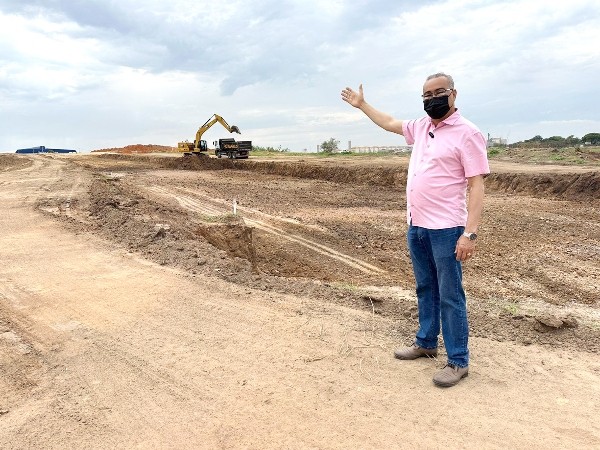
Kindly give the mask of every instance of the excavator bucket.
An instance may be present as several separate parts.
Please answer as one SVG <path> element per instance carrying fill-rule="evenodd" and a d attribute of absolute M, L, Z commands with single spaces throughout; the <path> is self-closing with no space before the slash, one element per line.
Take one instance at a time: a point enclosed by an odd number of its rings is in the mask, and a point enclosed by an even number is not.
<path fill-rule="evenodd" d="M 231 132 L 235 132 L 239 134 L 241 134 L 241 133 L 238 127 L 234 125 L 232 125 L 231 128 Z"/>

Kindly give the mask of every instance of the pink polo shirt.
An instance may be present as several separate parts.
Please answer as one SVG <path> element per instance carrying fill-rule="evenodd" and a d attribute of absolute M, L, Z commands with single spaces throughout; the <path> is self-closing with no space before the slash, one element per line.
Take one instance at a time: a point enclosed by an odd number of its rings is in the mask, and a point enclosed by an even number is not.
<path fill-rule="evenodd" d="M 486 142 L 482 134 L 476 126 L 461 116 L 457 109 L 453 114 L 435 127 L 428 116 L 413 120 L 403 122 L 403 133 L 407 143 L 413 146 L 407 177 L 407 221 L 415 226 L 431 229 L 442 229 L 466 225 L 467 216 L 466 199 L 467 177 L 490 174 L 487 157 Z M 434 133 L 433 139 L 428 132 Z"/>

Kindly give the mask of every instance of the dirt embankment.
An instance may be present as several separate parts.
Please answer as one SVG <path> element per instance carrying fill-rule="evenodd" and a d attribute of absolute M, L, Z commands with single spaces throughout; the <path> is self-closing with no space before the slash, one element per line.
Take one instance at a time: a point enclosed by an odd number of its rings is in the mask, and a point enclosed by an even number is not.
<path fill-rule="evenodd" d="M 148 144 L 134 144 L 119 148 L 107 148 L 103 149 L 93 150 L 92 153 L 106 153 L 115 152 L 121 154 L 144 154 L 176 152 L 178 151 L 177 148 L 168 146 Z"/>
<path fill-rule="evenodd" d="M 600 199 L 600 171 L 595 172 L 564 174 L 526 174 L 522 173 L 516 174 L 503 173 L 497 174 L 491 174 L 486 181 L 486 188 L 497 191 L 525 195 L 530 195 L 545 198 L 558 198 L 562 199 L 583 201 Z"/>
<path fill-rule="evenodd" d="M 325 164 L 321 161 L 280 162 L 252 160 L 226 160 L 206 157 L 176 158 L 158 158 L 142 163 L 145 168 L 165 168 L 187 170 L 240 170 L 257 172 L 265 174 L 332 181 L 332 182 L 368 184 L 385 187 L 403 187 L 406 183 L 406 173 L 407 161 L 400 160 L 398 166 L 378 165 L 376 161 L 369 165 L 347 165 L 342 161 Z M 491 173 L 486 179 L 486 186 L 488 190 L 513 194 L 528 195 L 545 198 L 552 198 L 583 201 L 600 199 L 600 170 L 587 172 L 561 173 L 531 173 L 527 172 L 511 173 Z M 128 162 L 133 164 L 132 168 L 141 168 L 139 158 L 122 155 L 103 155 L 107 163 L 111 160 L 115 161 L 115 169 L 126 167 Z"/>
<path fill-rule="evenodd" d="M 260 174 L 321 180 L 343 183 L 350 183 L 369 184 L 389 187 L 406 185 L 406 168 L 404 162 L 400 160 L 400 166 L 379 166 L 375 163 L 368 165 L 349 165 L 342 161 L 297 160 L 293 162 L 287 161 L 235 160 L 214 158 L 206 156 L 196 157 L 183 157 L 177 158 L 156 156 L 151 158 L 140 158 L 135 155 L 111 154 L 96 155 L 99 163 L 95 161 L 89 168 L 100 166 L 106 170 L 145 169 L 204 170 L 232 170 L 256 172 Z"/>

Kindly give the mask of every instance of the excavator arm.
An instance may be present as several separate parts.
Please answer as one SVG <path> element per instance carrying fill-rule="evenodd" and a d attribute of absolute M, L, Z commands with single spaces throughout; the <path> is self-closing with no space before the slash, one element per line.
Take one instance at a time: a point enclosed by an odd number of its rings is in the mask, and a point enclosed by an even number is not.
<path fill-rule="evenodd" d="M 231 133 L 235 132 L 236 133 L 241 134 L 241 133 L 238 127 L 234 125 L 230 125 L 220 116 L 214 113 L 213 116 L 206 121 L 198 130 L 193 144 L 186 141 L 178 143 L 178 150 L 188 153 L 199 153 L 207 150 L 206 141 L 202 140 L 202 135 L 211 127 L 218 122 Z"/>
<path fill-rule="evenodd" d="M 211 127 L 216 123 L 219 122 L 227 131 L 231 133 L 235 132 L 241 135 L 241 133 L 238 127 L 234 125 L 230 126 L 221 116 L 215 114 L 210 118 L 198 129 L 194 143 L 197 148 L 201 140 L 202 135 Z"/>

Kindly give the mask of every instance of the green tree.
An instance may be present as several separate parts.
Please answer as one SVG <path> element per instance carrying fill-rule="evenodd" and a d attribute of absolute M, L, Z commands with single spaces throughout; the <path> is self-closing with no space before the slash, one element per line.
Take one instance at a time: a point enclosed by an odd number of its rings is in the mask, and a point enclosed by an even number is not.
<path fill-rule="evenodd" d="M 339 147 L 338 148 L 339 142 L 340 141 L 333 139 L 335 138 L 331 138 L 328 140 L 323 142 L 320 146 L 322 152 L 327 153 L 333 153 L 337 151 L 338 151 Z"/>
<path fill-rule="evenodd" d="M 588 142 L 593 145 L 600 145 L 600 133 L 588 133 L 581 138 L 581 142 L 584 143 L 588 143 Z"/>
<path fill-rule="evenodd" d="M 559 136 L 552 136 L 547 138 L 543 138 L 539 135 L 537 135 L 532 138 L 524 141 L 520 141 L 510 145 L 511 148 L 519 147 L 522 148 L 544 148 L 561 149 L 576 146 L 582 141 L 573 135 L 571 135 L 566 138 Z"/>
<path fill-rule="evenodd" d="M 581 140 L 573 135 L 569 135 L 565 140 L 567 146 L 574 146 L 578 145 L 581 141 Z"/>

